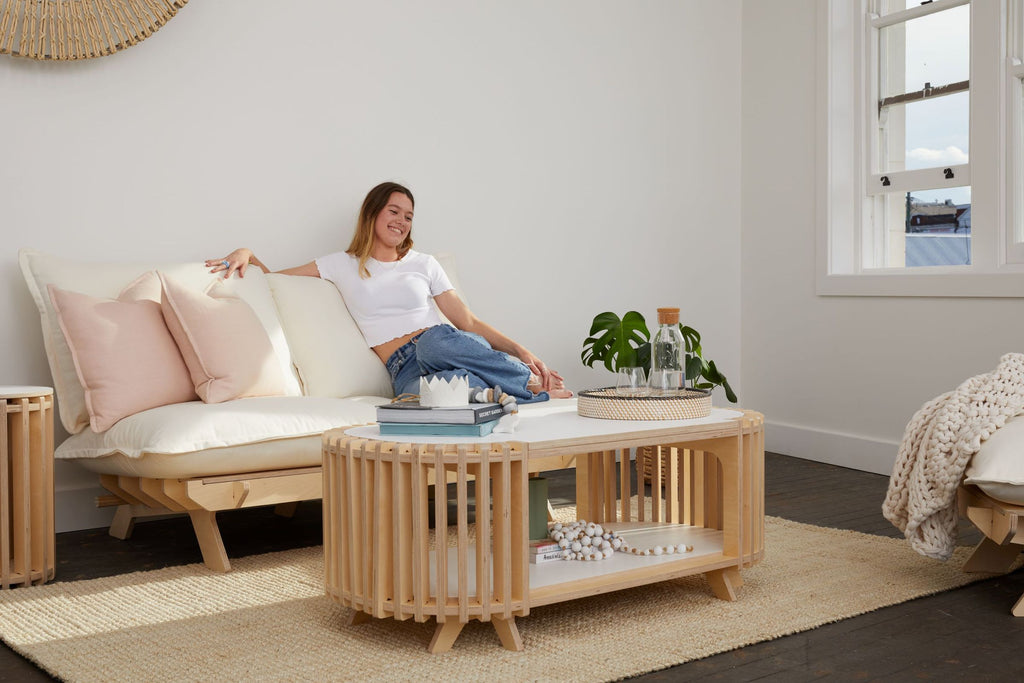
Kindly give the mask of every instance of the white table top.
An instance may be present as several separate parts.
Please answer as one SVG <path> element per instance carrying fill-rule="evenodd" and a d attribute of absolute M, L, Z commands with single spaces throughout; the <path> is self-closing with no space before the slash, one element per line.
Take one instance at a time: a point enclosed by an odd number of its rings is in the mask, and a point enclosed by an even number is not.
<path fill-rule="evenodd" d="M 577 414 L 575 401 L 559 401 L 548 405 L 538 404 L 520 412 L 520 424 L 514 433 L 494 433 L 481 437 L 427 436 L 423 435 L 405 436 L 381 436 L 377 425 L 366 425 L 345 430 L 347 436 L 399 443 L 433 444 L 440 443 L 492 443 L 515 442 L 534 444 L 554 442 L 613 438 L 617 436 L 648 432 L 653 433 L 697 431 L 704 426 L 727 424 L 743 415 L 741 410 L 714 408 L 707 417 L 684 420 L 617 420 L 582 417 Z"/>
<path fill-rule="evenodd" d="M 34 386 L 0 385 L 0 399 L 7 399 L 30 398 L 45 396 L 53 393 L 52 387 Z"/>

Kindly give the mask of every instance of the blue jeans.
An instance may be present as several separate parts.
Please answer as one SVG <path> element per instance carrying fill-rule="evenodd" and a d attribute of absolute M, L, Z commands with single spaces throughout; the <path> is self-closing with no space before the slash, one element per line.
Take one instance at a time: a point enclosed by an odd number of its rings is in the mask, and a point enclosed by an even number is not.
<path fill-rule="evenodd" d="M 471 387 L 490 388 L 496 385 L 522 403 L 548 400 L 547 391 L 534 394 L 526 387 L 530 377 L 530 370 L 523 362 L 505 353 L 494 350 L 484 338 L 478 335 L 461 331 L 449 325 L 442 324 L 429 328 L 395 351 L 386 362 L 396 396 L 403 393 L 418 394 L 420 377 L 437 377 L 449 380 L 454 377 L 466 377 Z"/>

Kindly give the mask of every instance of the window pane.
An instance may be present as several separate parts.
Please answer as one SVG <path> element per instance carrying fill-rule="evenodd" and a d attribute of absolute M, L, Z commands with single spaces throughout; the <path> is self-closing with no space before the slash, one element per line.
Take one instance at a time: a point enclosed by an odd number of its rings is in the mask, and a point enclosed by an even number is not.
<path fill-rule="evenodd" d="M 894 196 L 889 199 L 894 202 L 902 202 L 905 215 L 905 267 L 967 265 L 971 264 L 971 188 L 967 186 L 947 189 L 914 191 L 903 197 Z"/>
<path fill-rule="evenodd" d="M 922 90 L 926 84 L 937 87 L 968 80 L 970 67 L 970 14 L 968 4 L 922 17 L 881 29 L 879 37 L 880 62 L 879 81 L 881 98 Z"/>
<path fill-rule="evenodd" d="M 969 163 L 969 114 L 970 92 L 962 92 L 953 95 L 888 106 L 881 111 L 879 121 L 879 172 L 909 170 Z"/>

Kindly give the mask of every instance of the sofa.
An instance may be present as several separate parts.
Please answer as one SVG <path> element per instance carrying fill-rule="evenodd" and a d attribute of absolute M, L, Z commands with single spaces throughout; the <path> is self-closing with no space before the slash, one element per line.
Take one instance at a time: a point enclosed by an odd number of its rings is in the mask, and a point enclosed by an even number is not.
<path fill-rule="evenodd" d="M 243 279 L 222 280 L 201 264 L 85 263 L 22 248 L 19 254 L 21 269 L 38 309 L 61 422 L 70 436 L 56 448 L 55 458 L 75 462 L 95 473 L 109 494 L 96 502 L 117 507 L 110 534 L 127 539 L 137 518 L 155 514 L 188 513 L 207 567 L 228 572 L 230 565 L 216 522 L 217 511 L 274 504 L 285 515 L 300 501 L 321 498 L 321 435 L 327 429 L 375 421 L 375 407 L 393 396 L 388 374 L 376 355 L 368 348 L 333 283 L 314 278 L 268 274 L 251 267 Z M 225 371 L 225 376 L 259 367 L 260 378 L 273 375 L 272 389 L 236 396 L 212 367 L 217 364 L 245 366 Z M 167 339 L 177 343 L 191 381 L 181 394 L 181 370 Z M 459 288 L 451 257 L 437 256 L 455 287 Z M 259 385 L 263 380 L 249 377 L 245 386 Z M 167 368 L 176 372 L 171 379 L 162 375 Z"/>

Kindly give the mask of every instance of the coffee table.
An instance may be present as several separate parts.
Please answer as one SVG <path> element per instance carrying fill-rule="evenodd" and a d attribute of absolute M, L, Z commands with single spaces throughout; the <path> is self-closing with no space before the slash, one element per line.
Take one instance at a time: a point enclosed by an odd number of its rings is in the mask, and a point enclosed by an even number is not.
<path fill-rule="evenodd" d="M 375 424 L 330 430 L 324 434 L 323 498 L 326 592 L 334 601 L 354 609 L 353 624 L 374 617 L 438 622 L 428 650 L 436 653 L 450 649 L 464 625 L 472 619 L 492 622 L 504 647 L 513 651 L 523 648 L 514 617 L 529 615 L 530 608 L 693 574 L 704 574 L 717 598 L 734 601 L 741 585 L 740 570 L 761 560 L 764 547 L 764 465 L 763 416 L 753 411 L 715 409 L 704 419 L 659 421 L 603 420 L 578 416 L 574 400 L 525 410 L 516 433 L 467 438 L 437 437 L 381 437 Z M 620 553 L 605 561 L 529 563 L 528 474 L 575 465 L 578 517 L 620 532 L 635 547 L 684 543 L 694 549 L 683 554 L 642 557 Z M 428 487 L 434 482 L 455 482 L 455 520 L 447 542 L 434 543 L 430 520 Z M 642 463 L 650 465 L 651 491 L 631 497 L 630 449 L 636 448 L 637 481 L 643 483 Z M 449 528 L 448 496 L 438 494 L 432 502 L 436 529 Z"/>

